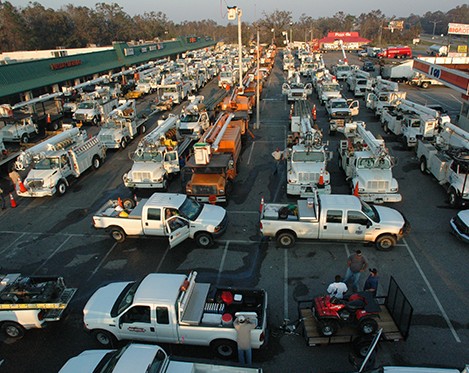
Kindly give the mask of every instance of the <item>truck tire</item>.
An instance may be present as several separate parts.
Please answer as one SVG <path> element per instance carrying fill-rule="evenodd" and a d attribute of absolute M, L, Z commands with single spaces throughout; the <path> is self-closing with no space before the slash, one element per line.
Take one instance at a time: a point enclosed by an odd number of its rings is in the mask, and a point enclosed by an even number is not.
<path fill-rule="evenodd" d="M 395 246 L 397 242 L 395 237 L 389 234 L 383 234 L 376 239 L 375 244 L 377 249 L 381 251 L 390 251 Z"/>
<path fill-rule="evenodd" d="M 94 116 L 92 120 L 92 125 L 97 126 L 99 121 L 97 116 Z"/>
<path fill-rule="evenodd" d="M 121 149 L 125 149 L 127 146 L 127 142 L 126 138 L 122 138 L 121 141 L 120 145 Z"/>
<path fill-rule="evenodd" d="M 389 130 L 388 125 L 389 124 L 385 123 L 383 125 L 383 130 L 387 135 L 389 132 Z"/>
<path fill-rule="evenodd" d="M 423 83 L 422 81 L 421 88 L 425 89 L 429 88 L 430 84 L 429 82 L 424 81 Z"/>
<path fill-rule="evenodd" d="M 29 135 L 26 133 L 25 133 L 21 136 L 20 140 L 22 144 L 23 143 L 25 144 L 29 143 Z"/>
<path fill-rule="evenodd" d="M 133 210 L 131 209 L 135 208 L 136 204 L 135 200 L 131 198 L 125 198 L 123 201 L 123 206 L 125 210 Z"/>
<path fill-rule="evenodd" d="M 9 338 L 18 339 L 22 338 L 24 335 L 25 331 L 23 327 L 19 324 L 15 322 L 5 322 L 1 324 L 1 330 L 2 334 L 3 334 Z"/>
<path fill-rule="evenodd" d="M 95 338 L 100 345 L 107 347 L 113 347 L 116 345 L 117 341 L 116 337 L 111 333 L 107 331 L 103 330 L 94 330 L 92 333 L 94 338 Z"/>
<path fill-rule="evenodd" d="M 99 156 L 95 155 L 92 160 L 92 164 L 94 169 L 99 169 L 101 165 L 101 158 Z"/>
<path fill-rule="evenodd" d="M 371 335 L 375 333 L 378 328 L 378 324 L 376 320 L 372 318 L 366 318 L 362 320 L 361 320 L 359 324 L 359 329 L 361 334 L 367 335 Z"/>
<path fill-rule="evenodd" d="M 139 133 L 142 134 L 144 134 L 146 132 L 146 128 L 145 124 L 142 124 L 139 129 Z"/>
<path fill-rule="evenodd" d="M 66 193 L 67 189 L 67 185 L 64 180 L 60 180 L 57 184 L 56 189 L 57 190 L 58 196 L 62 196 Z"/>
<path fill-rule="evenodd" d="M 235 356 L 237 349 L 237 345 L 234 341 L 225 339 L 218 339 L 220 340 L 215 340 L 211 342 L 210 346 L 212 349 L 220 358 L 225 359 L 233 359 Z"/>
<path fill-rule="evenodd" d="M 115 227 L 111 227 L 110 232 L 111 237 L 118 243 L 121 243 L 125 241 L 126 235 L 122 228 L 114 226 Z"/>
<path fill-rule="evenodd" d="M 362 358 L 365 358 L 368 353 L 371 343 L 373 339 L 371 336 L 360 336 L 353 340 L 352 345 L 355 354 Z"/>
<path fill-rule="evenodd" d="M 321 335 L 328 337 L 332 336 L 337 333 L 338 329 L 338 324 L 336 320 L 319 320 L 318 325 L 318 330 Z"/>
<path fill-rule="evenodd" d="M 448 191 L 448 201 L 451 207 L 458 207 L 461 203 L 461 198 L 459 194 L 452 186 Z"/>
<path fill-rule="evenodd" d="M 213 238 L 211 234 L 207 232 L 200 232 L 196 234 L 194 239 L 196 243 L 197 246 L 201 248 L 207 248 L 212 246 L 213 244 Z"/>
<path fill-rule="evenodd" d="M 420 170 L 423 174 L 427 174 L 427 162 L 425 156 L 421 156 L 420 161 Z"/>
<path fill-rule="evenodd" d="M 295 237 L 294 233 L 288 231 L 284 231 L 277 234 L 277 244 L 281 247 L 285 248 L 289 248 L 293 247 L 296 241 L 296 237 Z"/>

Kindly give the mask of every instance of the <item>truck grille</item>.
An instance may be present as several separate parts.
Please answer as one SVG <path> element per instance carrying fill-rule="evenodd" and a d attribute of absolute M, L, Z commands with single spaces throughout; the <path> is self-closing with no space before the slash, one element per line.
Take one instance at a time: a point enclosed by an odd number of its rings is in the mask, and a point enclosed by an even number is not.
<path fill-rule="evenodd" d="M 87 119 L 86 118 L 85 114 L 77 113 L 79 114 L 75 113 L 75 119 L 79 121 L 83 121 Z"/>
<path fill-rule="evenodd" d="M 28 189 L 39 189 L 43 187 L 44 183 L 44 181 L 42 180 L 36 179 L 38 180 L 29 180 L 27 181 Z"/>
<path fill-rule="evenodd" d="M 133 179 L 134 181 L 139 182 L 147 181 L 151 181 L 151 172 L 144 171 L 140 171 L 138 172 L 134 172 L 132 173 Z"/>
<path fill-rule="evenodd" d="M 298 175 L 298 179 L 300 183 L 308 183 L 313 182 L 315 183 L 319 181 L 319 173 L 311 173 L 305 172 L 303 173 L 299 173 Z"/>
<path fill-rule="evenodd" d="M 179 133 L 182 135 L 191 135 L 193 134 L 193 130 L 192 129 L 180 128 L 179 129 Z"/>
<path fill-rule="evenodd" d="M 100 141 L 107 143 L 114 142 L 114 137 L 111 135 L 100 135 L 99 137 Z"/>
<path fill-rule="evenodd" d="M 387 181 L 370 181 L 367 183 L 367 187 L 368 191 L 372 191 L 387 192 L 389 187 L 389 182 Z"/>
<path fill-rule="evenodd" d="M 194 185 L 192 189 L 192 194 L 197 196 L 212 195 L 217 195 L 217 191 L 216 186 L 211 186 L 199 185 L 201 186 Z"/>

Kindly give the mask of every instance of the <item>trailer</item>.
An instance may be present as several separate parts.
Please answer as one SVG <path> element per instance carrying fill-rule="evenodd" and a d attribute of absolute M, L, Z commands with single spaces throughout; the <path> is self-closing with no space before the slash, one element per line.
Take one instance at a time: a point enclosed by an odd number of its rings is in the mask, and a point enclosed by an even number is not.
<path fill-rule="evenodd" d="M 377 320 L 378 324 L 378 328 L 382 328 L 381 339 L 385 341 L 404 341 L 408 338 L 414 309 L 392 275 L 386 296 L 376 296 L 381 311 Z M 344 325 L 336 334 L 327 337 L 322 335 L 318 330 L 318 321 L 314 318 L 313 300 L 302 300 L 298 302 L 299 319 L 304 320 L 302 333 L 305 339 L 307 346 L 315 346 L 342 343 L 353 343 L 354 348 L 357 352 L 364 353 L 370 343 L 372 336 L 364 336 L 359 333 L 358 329 L 351 326 Z"/>

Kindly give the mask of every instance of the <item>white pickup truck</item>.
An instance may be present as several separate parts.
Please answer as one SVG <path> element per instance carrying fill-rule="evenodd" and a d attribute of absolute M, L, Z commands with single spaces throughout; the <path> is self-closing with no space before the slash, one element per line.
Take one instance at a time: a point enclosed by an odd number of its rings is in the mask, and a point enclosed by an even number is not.
<path fill-rule="evenodd" d="M 171 248 L 188 238 L 193 238 L 199 247 L 210 247 L 213 243 L 214 237 L 220 236 L 225 230 L 227 226 L 227 214 L 224 208 L 214 205 L 202 204 L 183 194 L 163 193 L 155 193 L 148 199 L 141 199 L 135 207 L 135 201 L 131 199 L 119 200 L 111 200 L 104 204 L 93 217 L 93 226 L 98 229 L 108 229 L 112 237 L 118 242 L 123 242 L 127 236 L 157 236 L 168 237 Z"/>
<path fill-rule="evenodd" d="M 300 200 L 295 204 L 267 204 L 263 205 L 260 221 L 260 230 L 263 235 L 269 237 L 275 237 L 279 246 L 288 248 L 293 246 L 297 239 L 312 239 L 342 241 L 369 242 L 374 242 L 378 250 L 391 250 L 400 238 L 410 231 L 410 225 L 400 212 L 387 207 L 369 205 L 353 195 L 326 195 L 322 194 L 304 200 Z"/>
<path fill-rule="evenodd" d="M 132 343 L 118 349 L 108 350 L 88 350 L 68 360 L 58 373 L 90 373 L 97 372 L 97 368 L 105 367 L 107 373 L 131 372 L 138 373 L 179 373 L 183 372 L 206 373 L 216 372 L 223 373 L 262 373 L 262 369 L 257 368 L 212 364 L 208 362 L 203 362 L 191 361 L 186 359 L 170 357 L 166 353 L 161 347 L 155 345 Z"/>
<path fill-rule="evenodd" d="M 97 290 L 88 301 L 83 310 L 85 327 L 96 339 L 101 344 L 108 347 L 118 340 L 131 340 L 155 343 L 165 343 L 210 346 L 220 357 L 229 358 L 237 355 L 237 334 L 232 321 L 241 314 L 257 325 L 251 332 L 251 344 L 254 350 L 264 346 L 267 321 L 267 293 L 261 289 L 220 288 L 208 283 L 196 282 L 197 271 L 188 275 L 156 273 L 149 274 L 140 281 L 111 283 Z"/>

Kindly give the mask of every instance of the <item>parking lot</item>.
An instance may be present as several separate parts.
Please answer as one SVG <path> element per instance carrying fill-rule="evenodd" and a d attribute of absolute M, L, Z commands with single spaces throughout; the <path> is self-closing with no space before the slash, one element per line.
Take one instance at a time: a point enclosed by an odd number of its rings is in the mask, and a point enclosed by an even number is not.
<path fill-rule="evenodd" d="M 249 138 L 242 150 L 240 172 L 235 182 L 233 195 L 227 206 L 229 221 L 228 230 L 212 249 L 198 249 L 190 240 L 170 250 L 165 240 L 156 238 L 129 239 L 118 245 L 106 234 L 91 227 L 91 217 L 108 199 L 129 196 L 121 177 L 132 166 L 126 152 L 136 148 L 136 140 L 126 150 L 110 151 L 102 168 L 89 172 L 74 183 L 65 196 L 39 199 L 18 199 L 18 208 L 0 211 L 0 237 L 1 273 L 10 273 L 63 275 L 68 286 L 78 287 L 68 318 L 45 329 L 28 331 L 23 339 L 16 341 L 5 340 L 0 351 L 3 372 L 57 372 L 66 360 L 86 349 L 99 348 L 96 342 L 84 332 L 81 312 L 86 301 L 99 286 L 114 281 L 138 279 L 150 272 L 185 273 L 197 269 L 199 280 L 227 286 L 260 287 L 267 290 L 269 301 L 269 324 L 272 329 L 280 325 L 285 318 L 294 319 L 298 317 L 297 300 L 323 294 L 336 274 L 345 274 L 347 256 L 358 248 L 362 250 L 371 267 L 379 268 L 380 276 L 378 294 L 385 295 L 391 275 L 395 278 L 414 308 L 413 322 L 407 342 L 381 343 L 377 359 L 377 364 L 450 366 L 461 368 L 467 361 L 467 352 L 469 316 L 465 311 L 469 305 L 469 277 L 464 275 L 469 257 L 468 248 L 449 233 L 449 220 L 458 211 L 448 206 L 444 189 L 429 175 L 421 174 L 414 151 L 403 149 L 399 140 L 382 132 L 380 125 L 361 99 L 359 119 L 365 121 L 368 129 L 384 138 L 387 146 L 398 161 L 394 171 L 404 201 L 388 206 L 399 209 L 411 223 L 412 231 L 390 252 L 377 251 L 374 246 L 328 242 L 299 242 L 291 249 L 277 248 L 275 242 L 262 239 L 259 233 L 259 205 L 262 197 L 267 202 L 287 202 L 285 164 L 274 174 L 272 152 L 276 147 L 285 148 L 289 123 L 289 107 L 279 88 L 284 79 L 279 52 L 276 65 L 264 87 L 261 104 L 260 130 L 253 130 L 254 138 Z M 264 350 L 254 352 L 253 361 L 266 372 L 302 372 L 351 371 L 348 356 L 351 349 L 348 343 L 308 348 L 303 338 L 297 335 L 272 336 Z M 457 95 L 447 87 L 435 87 L 424 90 L 403 85 L 409 99 L 422 103 L 440 103 L 454 119 L 459 107 Z M 332 192 L 350 194 L 350 188 L 337 163 L 337 145 L 342 135 L 328 137 L 326 114 L 313 93 L 311 100 L 317 105 L 319 124 L 335 156 L 327 167 L 331 174 Z M 163 345 L 173 355 L 211 359 L 215 358 L 209 348 Z M 340 59 L 341 53 L 328 53 L 324 57 L 328 66 Z M 204 95 L 210 95 L 217 88 L 213 83 L 204 89 Z M 170 191 L 180 191 L 180 183 L 175 179 L 170 186 Z M 350 63 L 361 64 L 355 56 L 350 56 Z"/>

